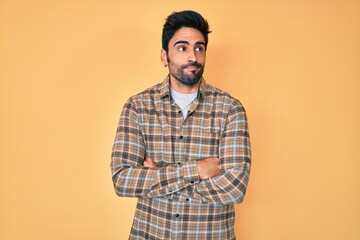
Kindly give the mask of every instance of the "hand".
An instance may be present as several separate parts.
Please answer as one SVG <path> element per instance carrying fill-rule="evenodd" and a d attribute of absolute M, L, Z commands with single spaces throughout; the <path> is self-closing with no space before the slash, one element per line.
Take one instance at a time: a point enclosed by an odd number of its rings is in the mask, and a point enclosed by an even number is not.
<path fill-rule="evenodd" d="M 220 174 L 220 159 L 218 158 L 205 158 L 207 159 L 199 160 L 197 162 L 197 166 L 200 179 L 204 180 L 205 179 L 209 178 L 214 177 Z"/>
<path fill-rule="evenodd" d="M 150 158 L 148 157 L 146 157 L 143 163 L 144 168 L 145 167 L 152 168 L 156 168 L 157 166 L 155 162 Z"/>

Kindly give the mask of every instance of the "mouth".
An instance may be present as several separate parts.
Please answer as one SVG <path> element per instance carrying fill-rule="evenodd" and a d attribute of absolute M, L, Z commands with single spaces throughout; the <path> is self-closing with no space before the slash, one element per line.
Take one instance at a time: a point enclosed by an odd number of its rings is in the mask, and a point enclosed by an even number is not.
<path fill-rule="evenodd" d="M 185 69 L 190 72 L 195 73 L 199 68 L 194 66 L 190 66 L 186 68 Z"/>
<path fill-rule="evenodd" d="M 183 67 L 183 69 L 194 74 L 200 69 L 201 69 L 202 66 L 200 64 L 196 63 L 191 63 L 193 64 L 189 64 Z"/>

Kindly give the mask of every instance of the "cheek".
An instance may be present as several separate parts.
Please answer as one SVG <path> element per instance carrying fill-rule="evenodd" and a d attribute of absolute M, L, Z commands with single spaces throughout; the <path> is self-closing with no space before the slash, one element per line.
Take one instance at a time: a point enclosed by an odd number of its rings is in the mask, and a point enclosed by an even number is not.
<path fill-rule="evenodd" d="M 177 74 L 179 71 L 180 67 L 176 64 L 172 62 L 169 62 L 169 71 L 173 74 Z"/>
<path fill-rule="evenodd" d="M 178 64 L 182 64 L 187 61 L 188 56 L 187 55 L 186 53 L 182 52 L 174 51 L 170 51 L 169 49 L 169 52 L 167 56 L 168 56 L 168 60 L 169 60 Z"/>
<path fill-rule="evenodd" d="M 197 61 L 202 64 L 204 64 L 206 60 L 206 54 L 199 54 L 197 57 Z"/>
<path fill-rule="evenodd" d="M 169 60 L 177 65 L 179 65 L 183 63 L 184 63 L 185 59 L 182 55 L 178 54 L 173 54 L 175 55 L 170 56 Z"/>

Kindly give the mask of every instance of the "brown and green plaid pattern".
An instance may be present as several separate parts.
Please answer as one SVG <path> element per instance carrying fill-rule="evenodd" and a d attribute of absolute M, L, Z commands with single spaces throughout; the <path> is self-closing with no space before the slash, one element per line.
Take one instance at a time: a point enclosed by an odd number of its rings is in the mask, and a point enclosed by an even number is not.
<path fill-rule="evenodd" d="M 235 239 L 234 232 L 234 211 L 233 204 L 240 203 L 244 197 L 249 177 L 251 159 L 250 154 L 250 146 L 246 113 L 240 102 L 226 93 L 209 85 L 202 79 L 198 97 L 193 103 L 185 120 L 184 120 L 180 109 L 171 98 L 169 88 L 169 77 L 162 82 L 130 98 L 125 105 L 121 114 L 113 148 L 111 166 L 115 191 L 119 196 L 130 197 L 138 197 L 138 202 L 131 233 L 130 239 Z M 219 157 L 221 162 L 221 175 L 205 180 L 200 180 L 198 175 L 196 161 L 209 157 Z M 146 168 L 142 166 L 146 155 L 158 164 L 158 168 Z"/>

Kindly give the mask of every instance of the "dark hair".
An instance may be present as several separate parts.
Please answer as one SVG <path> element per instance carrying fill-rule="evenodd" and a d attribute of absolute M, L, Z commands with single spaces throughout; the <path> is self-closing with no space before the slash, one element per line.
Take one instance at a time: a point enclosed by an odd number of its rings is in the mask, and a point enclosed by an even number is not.
<path fill-rule="evenodd" d="M 208 34 L 212 31 L 210 31 L 208 22 L 198 13 L 190 10 L 179 12 L 174 12 L 168 16 L 165 23 L 163 27 L 162 38 L 162 48 L 168 53 L 168 45 L 171 38 L 173 37 L 177 30 L 183 27 L 188 27 L 193 28 L 199 30 L 203 34 L 205 41 L 205 47 L 207 47 L 208 41 Z"/>

